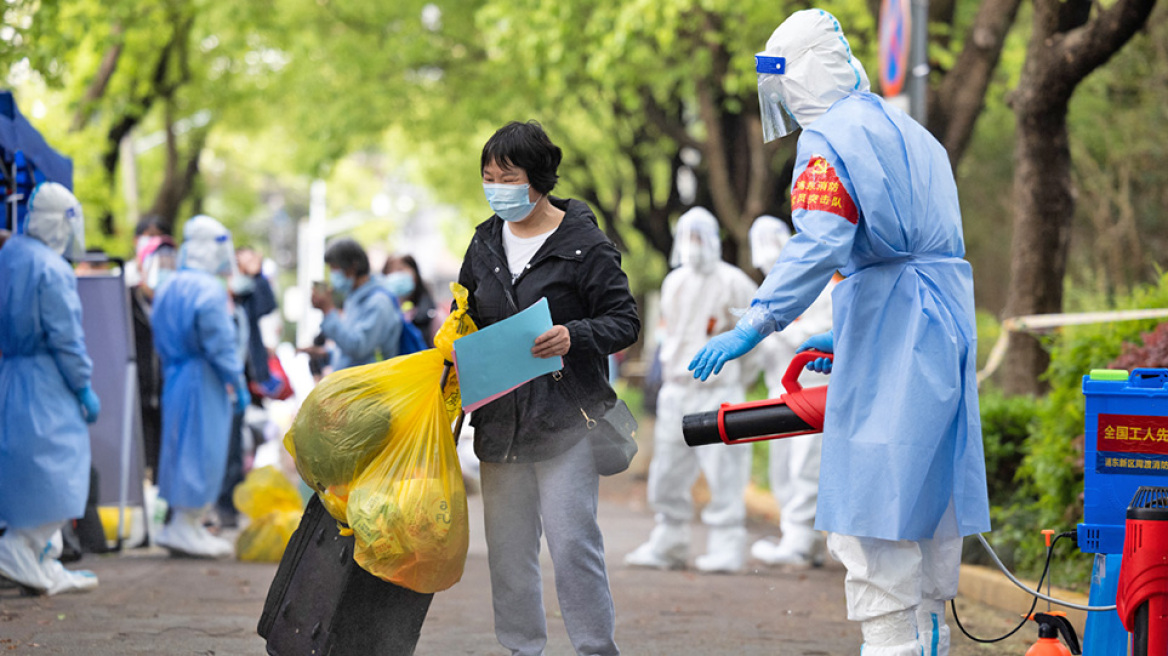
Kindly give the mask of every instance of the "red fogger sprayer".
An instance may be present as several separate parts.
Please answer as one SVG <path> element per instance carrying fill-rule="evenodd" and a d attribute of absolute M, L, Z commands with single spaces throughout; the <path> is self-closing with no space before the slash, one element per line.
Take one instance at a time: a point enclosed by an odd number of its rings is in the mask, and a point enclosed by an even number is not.
<path fill-rule="evenodd" d="M 1136 656 L 1163 656 L 1168 653 L 1168 488 L 1140 486 L 1127 511 L 1124 550 L 1119 576 L 1116 602 L 1118 613 L 1125 629 L 1132 634 L 1131 655 Z"/>
<path fill-rule="evenodd" d="M 797 380 L 806 364 L 818 358 L 833 358 L 832 354 L 810 350 L 797 354 L 791 361 L 782 379 L 783 388 L 788 391 L 778 398 L 737 404 L 724 403 L 717 411 L 685 415 L 683 419 L 683 434 L 686 444 L 691 447 L 717 443 L 736 444 L 789 437 L 822 432 L 827 390 L 827 385 L 803 388 Z"/>

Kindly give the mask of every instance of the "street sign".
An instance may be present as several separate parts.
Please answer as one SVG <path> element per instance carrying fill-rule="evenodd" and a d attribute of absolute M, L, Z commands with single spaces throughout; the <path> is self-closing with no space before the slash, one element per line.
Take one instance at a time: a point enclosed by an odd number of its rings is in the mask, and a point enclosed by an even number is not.
<path fill-rule="evenodd" d="M 879 30 L 879 72 L 882 92 L 885 97 L 892 97 L 900 94 L 904 89 L 907 73 L 911 28 L 910 0 L 882 0 Z"/>

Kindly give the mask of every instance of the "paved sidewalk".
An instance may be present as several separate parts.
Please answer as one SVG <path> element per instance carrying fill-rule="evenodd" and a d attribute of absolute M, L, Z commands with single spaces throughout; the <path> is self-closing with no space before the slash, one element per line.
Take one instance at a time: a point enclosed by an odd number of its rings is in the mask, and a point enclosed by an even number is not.
<path fill-rule="evenodd" d="M 653 522 L 644 502 L 644 483 L 631 473 L 603 481 L 601 517 L 617 611 L 619 643 L 626 655 L 720 655 L 833 656 L 859 653 L 860 628 L 845 620 L 842 586 L 844 571 L 836 562 L 815 570 L 787 573 L 763 567 L 735 576 L 701 575 L 692 571 L 662 572 L 626 569 L 620 559 L 648 535 Z M 22 598 L 12 589 L 0 589 L 0 654 L 66 654 L 83 656 L 168 655 L 263 655 L 266 649 L 254 630 L 275 565 L 169 559 L 158 549 L 84 559 L 83 565 L 97 572 L 102 582 L 96 593 L 45 598 Z M 450 590 L 436 594 L 417 651 L 418 655 L 506 655 L 494 638 L 480 497 L 471 496 L 471 545 L 463 580 Z M 1016 620 L 1017 615 L 958 598 L 963 621 L 981 634 L 1001 634 Z M 550 562 L 544 554 L 545 602 L 548 612 L 549 656 L 572 654 L 558 611 Z M 1028 627 L 1007 642 L 983 647 L 960 636 L 954 625 L 953 656 L 989 654 L 1022 655 L 1037 633 Z M 750 526 L 752 540 L 774 530 L 772 525 L 762 522 Z M 704 531 L 695 524 L 695 550 L 704 545 Z"/>

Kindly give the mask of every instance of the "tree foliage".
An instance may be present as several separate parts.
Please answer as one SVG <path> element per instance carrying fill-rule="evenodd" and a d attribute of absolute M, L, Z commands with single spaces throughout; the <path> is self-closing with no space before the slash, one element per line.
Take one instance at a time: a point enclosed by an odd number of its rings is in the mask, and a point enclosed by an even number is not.
<path fill-rule="evenodd" d="M 663 273 L 672 220 L 693 203 L 710 207 L 724 224 L 728 258 L 745 264 L 744 238 L 752 218 L 764 212 L 786 217 L 793 140 L 764 146 L 759 135 L 753 58 L 777 23 L 802 5 L 746 0 L 399 0 L 268 0 L 222 4 L 207 0 L 13 0 L 5 7 L 8 36 L 0 35 L 0 67 L 34 72 L 18 85 L 47 106 L 42 128 L 53 143 L 76 158 L 78 188 L 95 233 L 105 233 L 108 244 L 124 243 L 133 205 L 175 219 L 204 208 L 231 223 L 266 211 L 267 200 L 282 198 L 293 213 L 304 211 L 308 177 L 344 175 L 335 164 L 350 153 L 389 152 L 388 168 L 406 167 L 435 191 L 436 201 L 465 207 L 467 227 L 485 216 L 476 170 L 479 147 L 507 120 L 539 119 L 566 152 L 559 192 L 592 204 L 608 234 L 629 252 L 635 280 L 653 286 Z M 987 107 L 996 121 L 1008 89 L 1018 83 L 1029 28 L 1013 25 L 1015 15 L 1033 13 L 1018 0 L 937 0 L 931 3 L 929 124 L 957 163 L 971 151 L 978 160 L 960 177 L 970 252 L 981 289 L 1005 286 L 1000 217 L 1011 208 L 995 174 L 1009 171 L 998 159 L 1011 131 L 976 123 Z M 1085 190 L 1092 208 L 1086 228 L 1114 238 L 1110 255 L 1089 259 L 1089 266 L 1111 270 L 1115 254 L 1130 241 L 1132 219 L 1114 218 L 1105 208 L 1125 208 L 1139 221 L 1159 179 L 1147 166 L 1122 174 L 1125 159 L 1104 135 L 1086 137 L 1079 147 L 1105 175 Z M 836 14 L 874 81 L 877 1 L 837 0 L 820 5 Z M 137 199 L 124 200 L 121 139 L 129 134 L 137 145 Z M 1130 142 L 1141 143 L 1137 116 L 1152 120 L 1153 95 L 1141 90 L 1126 123 Z M 1117 74 L 1107 89 L 1120 93 L 1134 78 Z M 1123 72 L 1141 66 L 1134 58 L 1123 63 Z M 1145 138 L 1149 163 L 1159 156 Z"/>

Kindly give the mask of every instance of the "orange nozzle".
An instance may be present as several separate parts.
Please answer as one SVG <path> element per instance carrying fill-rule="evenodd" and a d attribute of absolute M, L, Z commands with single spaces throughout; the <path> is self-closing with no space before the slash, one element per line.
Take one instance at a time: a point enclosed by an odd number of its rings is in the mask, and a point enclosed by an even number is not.
<path fill-rule="evenodd" d="M 1041 531 L 1045 537 L 1045 545 L 1048 549 L 1052 544 L 1052 537 L 1056 531 L 1051 529 L 1045 529 Z"/>

